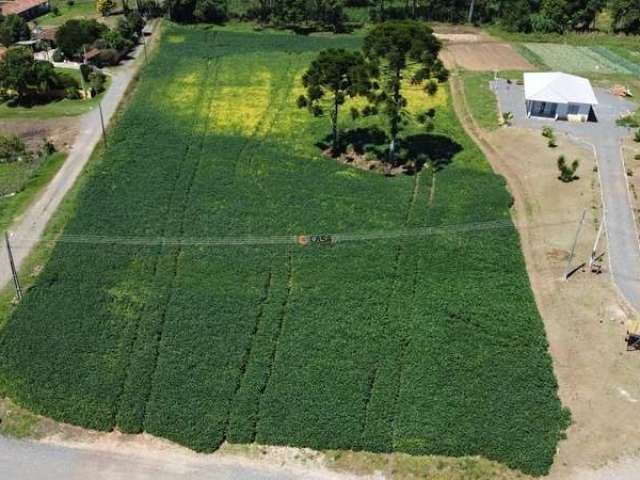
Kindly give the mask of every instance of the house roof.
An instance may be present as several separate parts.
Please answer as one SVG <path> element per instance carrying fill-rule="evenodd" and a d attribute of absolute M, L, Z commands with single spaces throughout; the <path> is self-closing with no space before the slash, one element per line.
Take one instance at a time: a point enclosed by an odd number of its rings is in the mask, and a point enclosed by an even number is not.
<path fill-rule="evenodd" d="M 47 4 L 49 0 L 16 0 L 0 4 L 2 15 L 6 16 L 12 14 L 21 14 L 41 5 Z"/>
<path fill-rule="evenodd" d="M 40 40 L 55 41 L 57 30 L 57 28 L 53 27 L 45 27 L 43 28 L 39 28 L 33 31 L 35 38 Z"/>
<path fill-rule="evenodd" d="M 547 102 L 552 103 L 576 103 L 597 105 L 598 101 L 588 79 L 559 72 L 546 72 L 542 73 L 524 73 L 525 96 L 526 100 Z"/>

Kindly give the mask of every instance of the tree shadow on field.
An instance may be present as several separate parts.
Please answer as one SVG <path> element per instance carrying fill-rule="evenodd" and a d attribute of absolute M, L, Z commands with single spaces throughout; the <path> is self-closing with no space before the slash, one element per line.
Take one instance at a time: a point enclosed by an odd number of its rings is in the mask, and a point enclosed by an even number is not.
<path fill-rule="evenodd" d="M 411 135 L 401 140 L 400 144 L 401 150 L 404 150 L 403 157 L 399 160 L 408 163 L 412 163 L 414 167 L 413 173 L 417 173 L 427 164 L 432 167 L 435 171 L 439 171 L 443 169 L 452 162 L 454 157 L 463 150 L 462 146 L 447 136 L 440 134 L 425 133 L 421 134 Z"/>
<path fill-rule="evenodd" d="M 389 139 L 386 133 L 378 127 L 369 127 L 365 128 L 357 128 L 343 131 L 340 135 L 340 148 L 338 152 L 331 152 L 332 135 L 329 135 L 315 145 L 321 150 L 335 158 L 339 157 L 348 159 L 346 163 L 353 163 L 354 157 L 374 158 L 365 167 L 369 167 L 372 162 L 385 166 L 385 174 L 393 176 L 398 174 L 415 175 L 427 165 L 437 171 L 441 170 L 451 163 L 454 157 L 463 150 L 462 146 L 447 136 L 441 134 L 425 133 L 411 135 L 398 139 L 396 154 L 393 166 L 386 162 L 389 157 Z"/>
<path fill-rule="evenodd" d="M 340 132 L 340 153 L 344 153 L 350 146 L 357 153 L 361 155 L 369 151 L 376 152 L 384 147 L 388 141 L 386 133 L 378 127 L 369 127 L 367 128 L 358 128 L 346 130 Z M 330 133 L 321 141 L 315 145 L 322 150 L 330 148 L 333 139 Z"/>

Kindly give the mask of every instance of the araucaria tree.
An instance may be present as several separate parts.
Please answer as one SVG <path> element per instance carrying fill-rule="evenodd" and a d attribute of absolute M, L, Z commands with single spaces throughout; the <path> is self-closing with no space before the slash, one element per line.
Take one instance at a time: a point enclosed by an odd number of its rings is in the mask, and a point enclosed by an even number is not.
<path fill-rule="evenodd" d="M 375 26 L 365 37 L 363 49 L 365 56 L 381 71 L 382 91 L 376 98 L 376 103 L 382 105 L 382 112 L 388 119 L 388 134 L 390 138 L 389 153 L 389 163 L 394 164 L 398 136 L 401 131 L 407 103 L 402 93 L 403 82 L 408 71 L 412 84 L 423 84 L 428 80 L 435 78 L 439 81 L 446 80 L 448 73 L 437 56 L 441 48 L 441 43 L 433 34 L 432 30 L 423 23 L 415 21 L 388 21 Z M 435 93 L 434 82 L 429 81 L 428 87 L 431 94 Z"/>
<path fill-rule="evenodd" d="M 370 97 L 376 86 L 374 79 L 377 73 L 376 68 L 367 63 L 362 54 L 342 49 L 329 49 L 320 52 L 318 56 L 311 64 L 309 68 L 303 76 L 302 82 L 306 90 L 306 95 L 298 97 L 298 108 L 308 108 L 311 113 L 317 116 L 328 114 L 332 127 L 332 152 L 335 156 L 340 152 L 339 119 L 339 110 L 348 97 L 365 96 Z"/>

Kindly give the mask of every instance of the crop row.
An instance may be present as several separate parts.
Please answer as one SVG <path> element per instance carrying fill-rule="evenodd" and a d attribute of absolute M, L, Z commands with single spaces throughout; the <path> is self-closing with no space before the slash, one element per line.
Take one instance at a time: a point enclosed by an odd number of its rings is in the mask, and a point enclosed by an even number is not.
<path fill-rule="evenodd" d="M 628 62 L 621 62 L 620 57 L 614 54 L 604 47 L 595 48 L 583 46 L 577 46 L 562 44 L 538 43 L 526 43 L 524 46 L 542 59 L 544 63 L 552 69 L 572 73 L 599 73 L 608 74 L 617 73 L 630 74 L 634 72 L 634 69 L 629 69 Z"/>

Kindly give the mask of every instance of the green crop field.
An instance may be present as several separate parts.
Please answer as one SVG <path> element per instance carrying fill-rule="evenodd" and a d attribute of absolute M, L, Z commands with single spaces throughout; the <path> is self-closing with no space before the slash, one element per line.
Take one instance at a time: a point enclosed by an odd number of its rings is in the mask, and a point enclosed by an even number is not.
<path fill-rule="evenodd" d="M 146 431 L 203 451 L 213 451 L 224 441 L 290 445 L 324 449 L 347 449 L 451 455 L 481 455 L 529 473 L 547 472 L 568 419 L 560 403 L 543 326 L 532 296 L 516 232 L 510 221 L 511 196 L 452 114 L 446 84 L 433 99 L 414 87 L 408 94 L 410 111 L 436 109 L 435 129 L 429 133 L 415 123 L 406 127 L 407 144 L 429 155 L 442 169 L 425 168 L 417 175 L 390 178 L 327 160 L 314 144 L 330 133 L 329 121 L 296 108 L 302 74 L 318 50 L 329 47 L 359 47 L 358 38 L 242 32 L 167 25 L 158 54 L 143 71 L 136 92 L 76 200 L 78 205 L 43 272 L 0 333 L 0 391 L 38 413 L 99 430 Z M 337 234 L 334 245 L 297 245 L 296 234 Z M 382 120 L 369 117 L 351 137 L 371 135 Z M 352 127 L 346 108 L 343 128 Z"/>
<path fill-rule="evenodd" d="M 604 46 L 578 46 L 566 44 L 540 43 L 526 43 L 522 45 L 530 51 L 551 69 L 572 73 L 630 74 L 637 75 L 640 70 L 640 64 L 635 63 Z"/>

